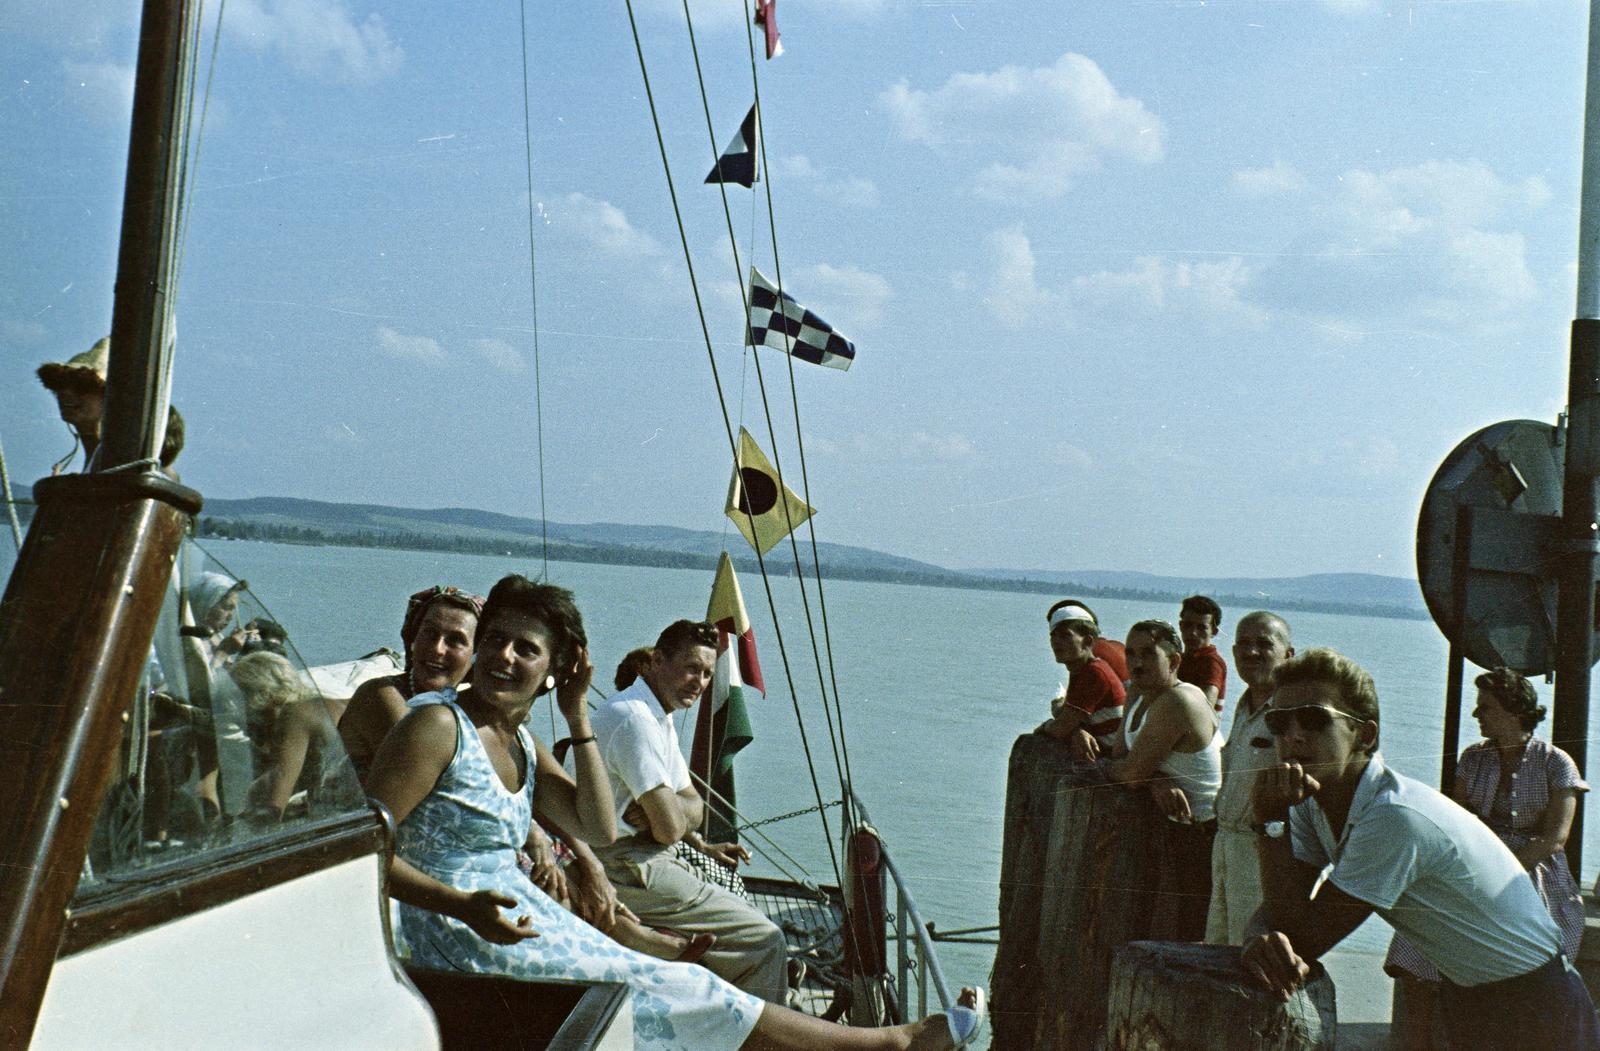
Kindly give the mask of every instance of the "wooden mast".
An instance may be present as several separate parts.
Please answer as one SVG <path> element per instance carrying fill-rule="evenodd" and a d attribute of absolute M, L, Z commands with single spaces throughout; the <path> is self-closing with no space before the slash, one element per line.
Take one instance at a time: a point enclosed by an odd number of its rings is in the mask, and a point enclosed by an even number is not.
<path fill-rule="evenodd" d="M 181 174 L 187 62 L 197 7 L 188 0 L 148 0 L 142 15 L 99 473 L 47 479 L 34 488 L 39 507 L 0 606 L 0 872 L 0 1036 L 0 1045 L 26 1047 L 48 982 L 103 794 L 121 740 L 127 708 L 140 681 L 162 599 L 187 521 L 200 508 L 199 496 L 156 471 L 152 462 L 165 422 L 165 319 L 174 266 L 176 205 Z"/>

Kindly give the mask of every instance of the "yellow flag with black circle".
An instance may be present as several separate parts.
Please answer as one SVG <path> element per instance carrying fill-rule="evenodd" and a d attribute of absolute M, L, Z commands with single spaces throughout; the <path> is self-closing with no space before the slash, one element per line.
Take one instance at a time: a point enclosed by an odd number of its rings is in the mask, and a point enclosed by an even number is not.
<path fill-rule="evenodd" d="M 741 427 L 739 459 L 731 480 L 726 511 L 747 541 L 762 555 L 814 514 L 814 510 L 781 483 L 776 470 L 748 432 Z"/>

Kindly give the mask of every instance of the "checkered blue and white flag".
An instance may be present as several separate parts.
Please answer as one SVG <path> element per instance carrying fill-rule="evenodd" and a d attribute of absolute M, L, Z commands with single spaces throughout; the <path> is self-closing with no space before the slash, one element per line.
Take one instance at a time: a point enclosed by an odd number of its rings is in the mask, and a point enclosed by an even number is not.
<path fill-rule="evenodd" d="M 759 178 L 757 159 L 757 108 L 753 105 L 741 124 L 737 136 L 730 142 L 705 180 L 705 184 L 735 183 L 750 189 Z"/>
<path fill-rule="evenodd" d="M 847 371 L 855 357 L 855 346 L 838 333 L 825 321 L 798 303 L 788 293 L 782 293 L 756 269 L 751 267 L 750 296 L 746 344 L 750 346 L 766 346 L 783 351 L 801 360 Z"/>

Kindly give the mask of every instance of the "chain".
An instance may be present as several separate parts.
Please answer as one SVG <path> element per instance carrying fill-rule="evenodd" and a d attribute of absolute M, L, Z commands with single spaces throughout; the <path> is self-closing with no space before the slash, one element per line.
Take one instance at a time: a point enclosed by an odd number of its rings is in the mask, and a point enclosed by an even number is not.
<path fill-rule="evenodd" d="M 736 831 L 743 831 L 771 824 L 792 818 L 819 812 L 829 807 L 837 807 L 842 805 L 842 800 L 833 800 L 822 804 L 764 819 L 739 825 Z"/>

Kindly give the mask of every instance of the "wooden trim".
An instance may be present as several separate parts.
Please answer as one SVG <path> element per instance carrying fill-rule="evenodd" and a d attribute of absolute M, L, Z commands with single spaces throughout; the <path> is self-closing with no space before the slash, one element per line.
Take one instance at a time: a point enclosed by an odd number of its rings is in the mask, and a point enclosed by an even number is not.
<path fill-rule="evenodd" d="M 390 843 L 389 827 L 379 814 L 368 809 L 301 826 L 289 826 L 280 833 L 241 846 L 176 860 L 168 865 L 146 868 L 112 877 L 74 903 L 63 938 L 60 955 L 67 956 L 237 899 L 349 860 L 387 851 Z"/>

